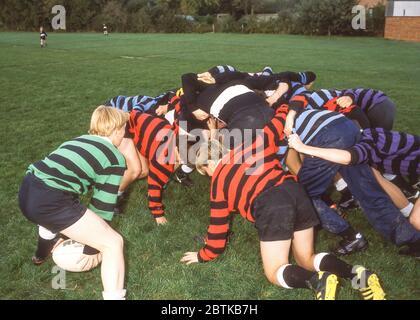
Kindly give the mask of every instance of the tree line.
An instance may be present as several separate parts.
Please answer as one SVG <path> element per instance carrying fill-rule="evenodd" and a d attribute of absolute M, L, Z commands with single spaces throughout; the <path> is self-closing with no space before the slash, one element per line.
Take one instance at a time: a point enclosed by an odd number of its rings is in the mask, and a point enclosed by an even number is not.
<path fill-rule="evenodd" d="M 63 5 L 66 10 L 66 30 L 71 32 L 88 31 L 101 31 L 104 23 L 111 32 L 159 32 L 174 33 L 197 32 L 231 32 L 254 33 L 278 33 L 324 35 L 379 34 L 383 32 L 385 7 L 381 5 L 376 6 L 372 11 L 368 11 L 366 17 L 366 24 L 367 30 L 355 31 L 352 27 L 352 20 L 354 16 L 351 9 L 358 4 L 358 0 L 194 0 L 11 0 L 0 0 L 0 30 L 31 31 L 38 30 L 41 25 L 51 30 L 52 8 L 58 4 Z M 261 14 L 271 14 L 268 18 L 264 18 Z"/>

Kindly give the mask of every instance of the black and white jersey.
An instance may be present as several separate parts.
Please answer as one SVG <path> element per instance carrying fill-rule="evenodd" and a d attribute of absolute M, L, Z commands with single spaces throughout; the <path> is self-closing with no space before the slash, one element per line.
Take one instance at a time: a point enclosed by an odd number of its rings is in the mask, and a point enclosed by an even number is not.
<path fill-rule="evenodd" d="M 235 81 L 224 84 L 209 86 L 200 93 L 197 98 L 197 106 L 204 111 L 221 120 L 227 123 L 230 118 L 234 113 L 253 105 L 266 105 L 266 101 L 252 90 L 249 86 L 242 81 Z"/>
<path fill-rule="evenodd" d="M 266 101 L 260 96 L 253 91 L 261 83 L 257 81 L 250 81 L 236 72 L 224 72 L 222 77 L 220 73 L 215 84 L 209 85 L 197 80 L 197 75 L 192 73 L 183 75 L 182 81 L 184 92 L 183 102 L 191 112 L 195 110 L 200 109 L 227 123 L 233 114 L 236 114 L 240 110 L 249 108 L 254 105 L 266 106 Z"/>

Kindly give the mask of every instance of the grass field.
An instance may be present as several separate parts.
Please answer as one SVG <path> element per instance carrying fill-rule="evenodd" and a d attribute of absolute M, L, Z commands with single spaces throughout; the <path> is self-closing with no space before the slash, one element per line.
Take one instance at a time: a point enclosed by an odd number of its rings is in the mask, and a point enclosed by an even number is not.
<path fill-rule="evenodd" d="M 241 35 L 219 34 L 199 35 L 113 34 L 107 38 L 99 34 L 50 34 L 48 49 L 39 49 L 37 33 L 0 33 L 1 152 L 0 157 L 0 299 L 101 299 L 100 269 L 84 274 L 67 274 L 67 290 L 53 290 L 51 286 L 53 262 L 49 262 L 39 267 L 34 267 L 29 260 L 36 246 L 36 227 L 24 219 L 17 205 L 17 192 L 28 165 L 42 158 L 67 139 L 86 133 L 91 113 L 97 105 L 118 94 L 156 94 L 180 85 L 180 74 L 187 72 L 200 72 L 218 64 L 231 64 L 248 71 L 260 70 L 266 65 L 270 65 L 276 70 L 314 70 L 318 76 L 316 88 L 330 87 L 345 88 L 359 86 L 379 88 L 387 93 L 398 105 L 397 129 L 420 135 L 420 44 L 398 42 L 369 38 L 336 38 L 264 35 Z M 145 181 L 139 181 L 133 185 L 125 215 L 114 220 L 113 224 L 125 238 L 128 299 L 312 299 L 312 293 L 305 290 L 283 290 L 268 283 L 263 274 L 256 232 L 252 225 L 239 218 L 235 220 L 235 234 L 225 254 L 216 261 L 205 265 L 184 266 L 179 261 L 185 251 L 198 251 L 199 245 L 192 240 L 195 235 L 204 233 L 207 227 L 209 212 L 208 179 L 194 174 L 195 186 L 191 191 L 171 183 L 164 196 L 170 225 L 158 229 L 147 210 Z M 346 258 L 347 262 L 363 264 L 377 271 L 381 277 L 389 299 L 420 299 L 420 266 L 418 262 L 398 255 L 398 249 L 373 231 L 360 211 L 353 211 L 349 218 L 354 225 L 367 235 L 371 245 L 367 251 Z M 327 250 L 338 239 L 321 231 L 317 244 L 317 250 Z M 349 283 L 344 283 L 339 295 L 339 299 L 359 299 L 358 293 L 352 290 Z"/>

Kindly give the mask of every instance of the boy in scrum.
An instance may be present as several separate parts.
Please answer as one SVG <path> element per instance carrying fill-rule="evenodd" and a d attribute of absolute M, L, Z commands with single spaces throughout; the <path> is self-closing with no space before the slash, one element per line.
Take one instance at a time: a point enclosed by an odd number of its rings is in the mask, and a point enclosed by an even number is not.
<path fill-rule="evenodd" d="M 180 99 L 183 94 L 182 89 L 174 89 L 166 92 L 156 97 L 152 97 L 143 95 L 131 96 L 117 96 L 105 102 L 105 106 L 110 106 L 127 112 L 136 111 L 146 113 L 156 117 L 159 117 L 173 126 L 175 130 L 179 129 L 179 121 L 189 121 L 190 119 L 185 118 L 180 106 Z M 140 165 L 135 155 L 133 143 L 124 138 L 120 150 L 126 158 L 128 169 L 126 177 L 130 176 L 129 183 L 137 178 L 141 179 L 147 177 L 147 166 L 144 158 L 139 154 Z M 184 186 L 189 187 L 193 187 L 193 182 L 190 177 L 190 173 L 193 171 L 188 165 L 182 165 L 172 175 L 171 179 Z M 122 196 L 119 201 L 118 212 L 122 212 L 122 205 L 126 196 Z M 126 179 L 124 178 L 121 189 L 122 192 L 127 188 Z M 188 122 L 188 125 L 192 124 Z"/>
<path fill-rule="evenodd" d="M 162 225 L 168 223 L 165 214 L 165 208 L 163 204 L 163 191 L 171 176 L 174 172 L 179 158 L 176 143 L 177 132 L 173 128 L 167 121 L 149 114 L 134 110 L 129 113 L 129 119 L 124 140 L 128 143 L 130 147 L 124 150 L 123 154 L 127 157 L 133 159 L 138 158 L 142 161 L 131 161 L 128 169 L 136 173 L 130 176 L 125 175 L 124 180 L 124 185 L 127 186 L 137 178 L 140 167 L 141 169 L 141 178 L 147 177 L 148 189 L 148 197 L 149 209 L 157 224 Z M 124 192 L 121 185 L 120 192 Z"/>
<path fill-rule="evenodd" d="M 353 267 L 331 254 L 326 253 L 314 254 L 314 226 L 318 225 L 319 221 L 310 199 L 301 185 L 297 183 L 296 177 L 283 171 L 277 153 L 278 149 L 285 143 L 283 131 L 286 113 L 279 113 L 255 138 L 250 144 L 240 146 L 229 152 L 217 141 L 213 140 L 201 146 L 196 157 L 197 170 L 212 177 L 210 196 L 211 200 L 211 211 L 206 244 L 199 252 L 186 252 L 181 262 L 188 264 L 213 261 L 225 250 L 230 226 L 230 216 L 236 211 L 244 218 L 255 224 L 260 240 L 261 254 L 265 273 L 269 281 L 275 285 L 285 288 L 306 288 L 315 290 L 316 300 L 334 300 L 336 295 L 337 276 L 347 279 L 356 278 L 359 282 L 364 276 L 366 280 L 359 288 L 364 299 L 382 300 L 385 296 L 377 275 L 363 267 Z M 292 246 L 297 265 L 290 265 L 289 260 L 290 250 Z"/>
<path fill-rule="evenodd" d="M 298 135 L 294 134 L 289 137 L 289 146 L 298 152 L 309 156 L 316 157 L 332 162 L 344 165 L 348 165 L 367 164 L 383 173 L 394 174 L 411 178 L 413 180 L 418 180 L 420 173 L 420 137 L 402 132 L 390 131 L 380 128 L 371 128 L 363 131 L 360 141 L 352 147 L 345 150 L 333 148 L 322 148 L 306 145 L 302 142 Z M 409 209 L 402 213 L 417 230 L 420 230 L 420 200 L 417 200 L 415 206 L 411 205 Z M 419 240 L 408 245 L 407 249 L 403 249 L 402 253 L 418 257 L 420 256 L 420 240 Z"/>
<path fill-rule="evenodd" d="M 40 233 L 37 252 L 34 258 L 36 262 L 41 262 L 47 258 L 54 244 L 55 235 L 60 233 L 67 237 L 96 250 L 102 254 L 102 263 L 101 270 L 104 299 L 119 300 L 125 298 L 124 281 L 125 270 L 123 250 L 123 237 L 112 229 L 106 221 L 112 220 L 117 199 L 118 188 L 126 167 L 125 159 L 117 148 L 120 144 L 125 134 L 125 126 L 129 116 L 125 113 L 110 107 L 100 106 L 94 112 L 92 116 L 89 135 L 84 135 L 64 143 L 44 159 L 30 165 L 19 191 L 19 205 L 24 216 L 30 221 L 40 226 Z M 88 208 L 80 202 L 79 196 L 87 193 L 89 189 L 93 189 L 93 195 Z"/>
<path fill-rule="evenodd" d="M 402 219 L 400 210 L 385 192 L 367 164 L 361 164 L 353 166 L 342 166 L 319 158 L 305 157 L 301 168 L 298 173 L 299 181 L 305 188 L 311 198 L 318 213 L 324 229 L 343 238 L 335 250 L 336 254 L 344 255 L 363 250 L 367 247 L 367 242 L 361 233 L 353 229 L 349 222 L 344 219 L 333 210 L 323 201 L 322 196 L 332 182 L 337 173 L 341 174 L 350 191 L 358 201 L 372 227 L 387 239 L 398 246 L 415 244 L 420 238 L 420 232 L 413 227 L 406 219 Z M 342 114 L 325 110 L 316 110 L 309 108 L 306 96 L 296 96 L 290 102 L 285 128 L 285 133 L 288 137 L 292 132 L 298 134 L 304 143 L 313 146 L 340 149 L 350 148 L 359 142 L 360 136 L 360 130 L 354 123 Z"/>

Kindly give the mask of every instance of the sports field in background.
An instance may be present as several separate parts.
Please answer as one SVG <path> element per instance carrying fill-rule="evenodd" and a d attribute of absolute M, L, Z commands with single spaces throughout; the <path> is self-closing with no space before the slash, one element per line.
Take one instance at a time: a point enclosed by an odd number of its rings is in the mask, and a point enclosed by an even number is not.
<path fill-rule="evenodd" d="M 30 259 L 36 247 L 37 232 L 35 226 L 24 219 L 17 205 L 17 192 L 28 164 L 41 159 L 65 141 L 87 132 L 91 114 L 97 105 L 116 95 L 155 94 L 180 86 L 180 76 L 187 72 L 202 72 L 215 65 L 230 64 L 243 71 L 258 71 L 268 64 L 277 72 L 288 70 L 296 71 L 313 70 L 318 76 L 315 88 L 348 88 L 360 86 L 382 89 L 398 104 L 397 129 L 420 135 L 420 43 L 405 43 L 372 38 L 337 38 L 269 35 L 198 34 L 182 35 L 147 34 L 112 34 L 108 37 L 98 34 L 48 34 L 48 48 L 40 49 L 38 33 L 0 33 L 0 103 L 1 108 L 0 201 L 0 299 L 101 299 L 102 288 L 99 268 L 84 274 L 67 273 L 67 290 L 53 290 L 51 286 L 53 264 L 51 260 L 40 267 L 33 266 Z M 277 288 L 268 282 L 263 273 L 256 231 L 252 225 L 238 216 L 234 223 L 234 234 L 225 253 L 217 260 L 211 263 L 186 266 L 179 262 L 185 251 L 198 251 L 200 245 L 193 240 L 193 236 L 205 233 L 209 219 L 209 180 L 194 173 L 195 188 L 189 190 L 171 182 L 164 196 L 169 224 L 158 229 L 147 208 L 145 180 L 133 184 L 125 215 L 115 219 L 113 225 L 125 238 L 128 299 L 314 299 L 310 290 L 289 290 Z M 398 249 L 373 231 L 360 211 L 356 210 L 348 214 L 352 224 L 366 235 L 370 243 L 368 250 L 344 259 L 349 262 L 362 264 L 376 271 L 381 278 L 389 299 L 420 299 L 420 264 L 412 259 L 399 256 Z M 317 251 L 325 251 L 338 240 L 324 231 L 318 235 Z M 338 299 L 361 299 L 347 281 L 338 293 Z"/>

